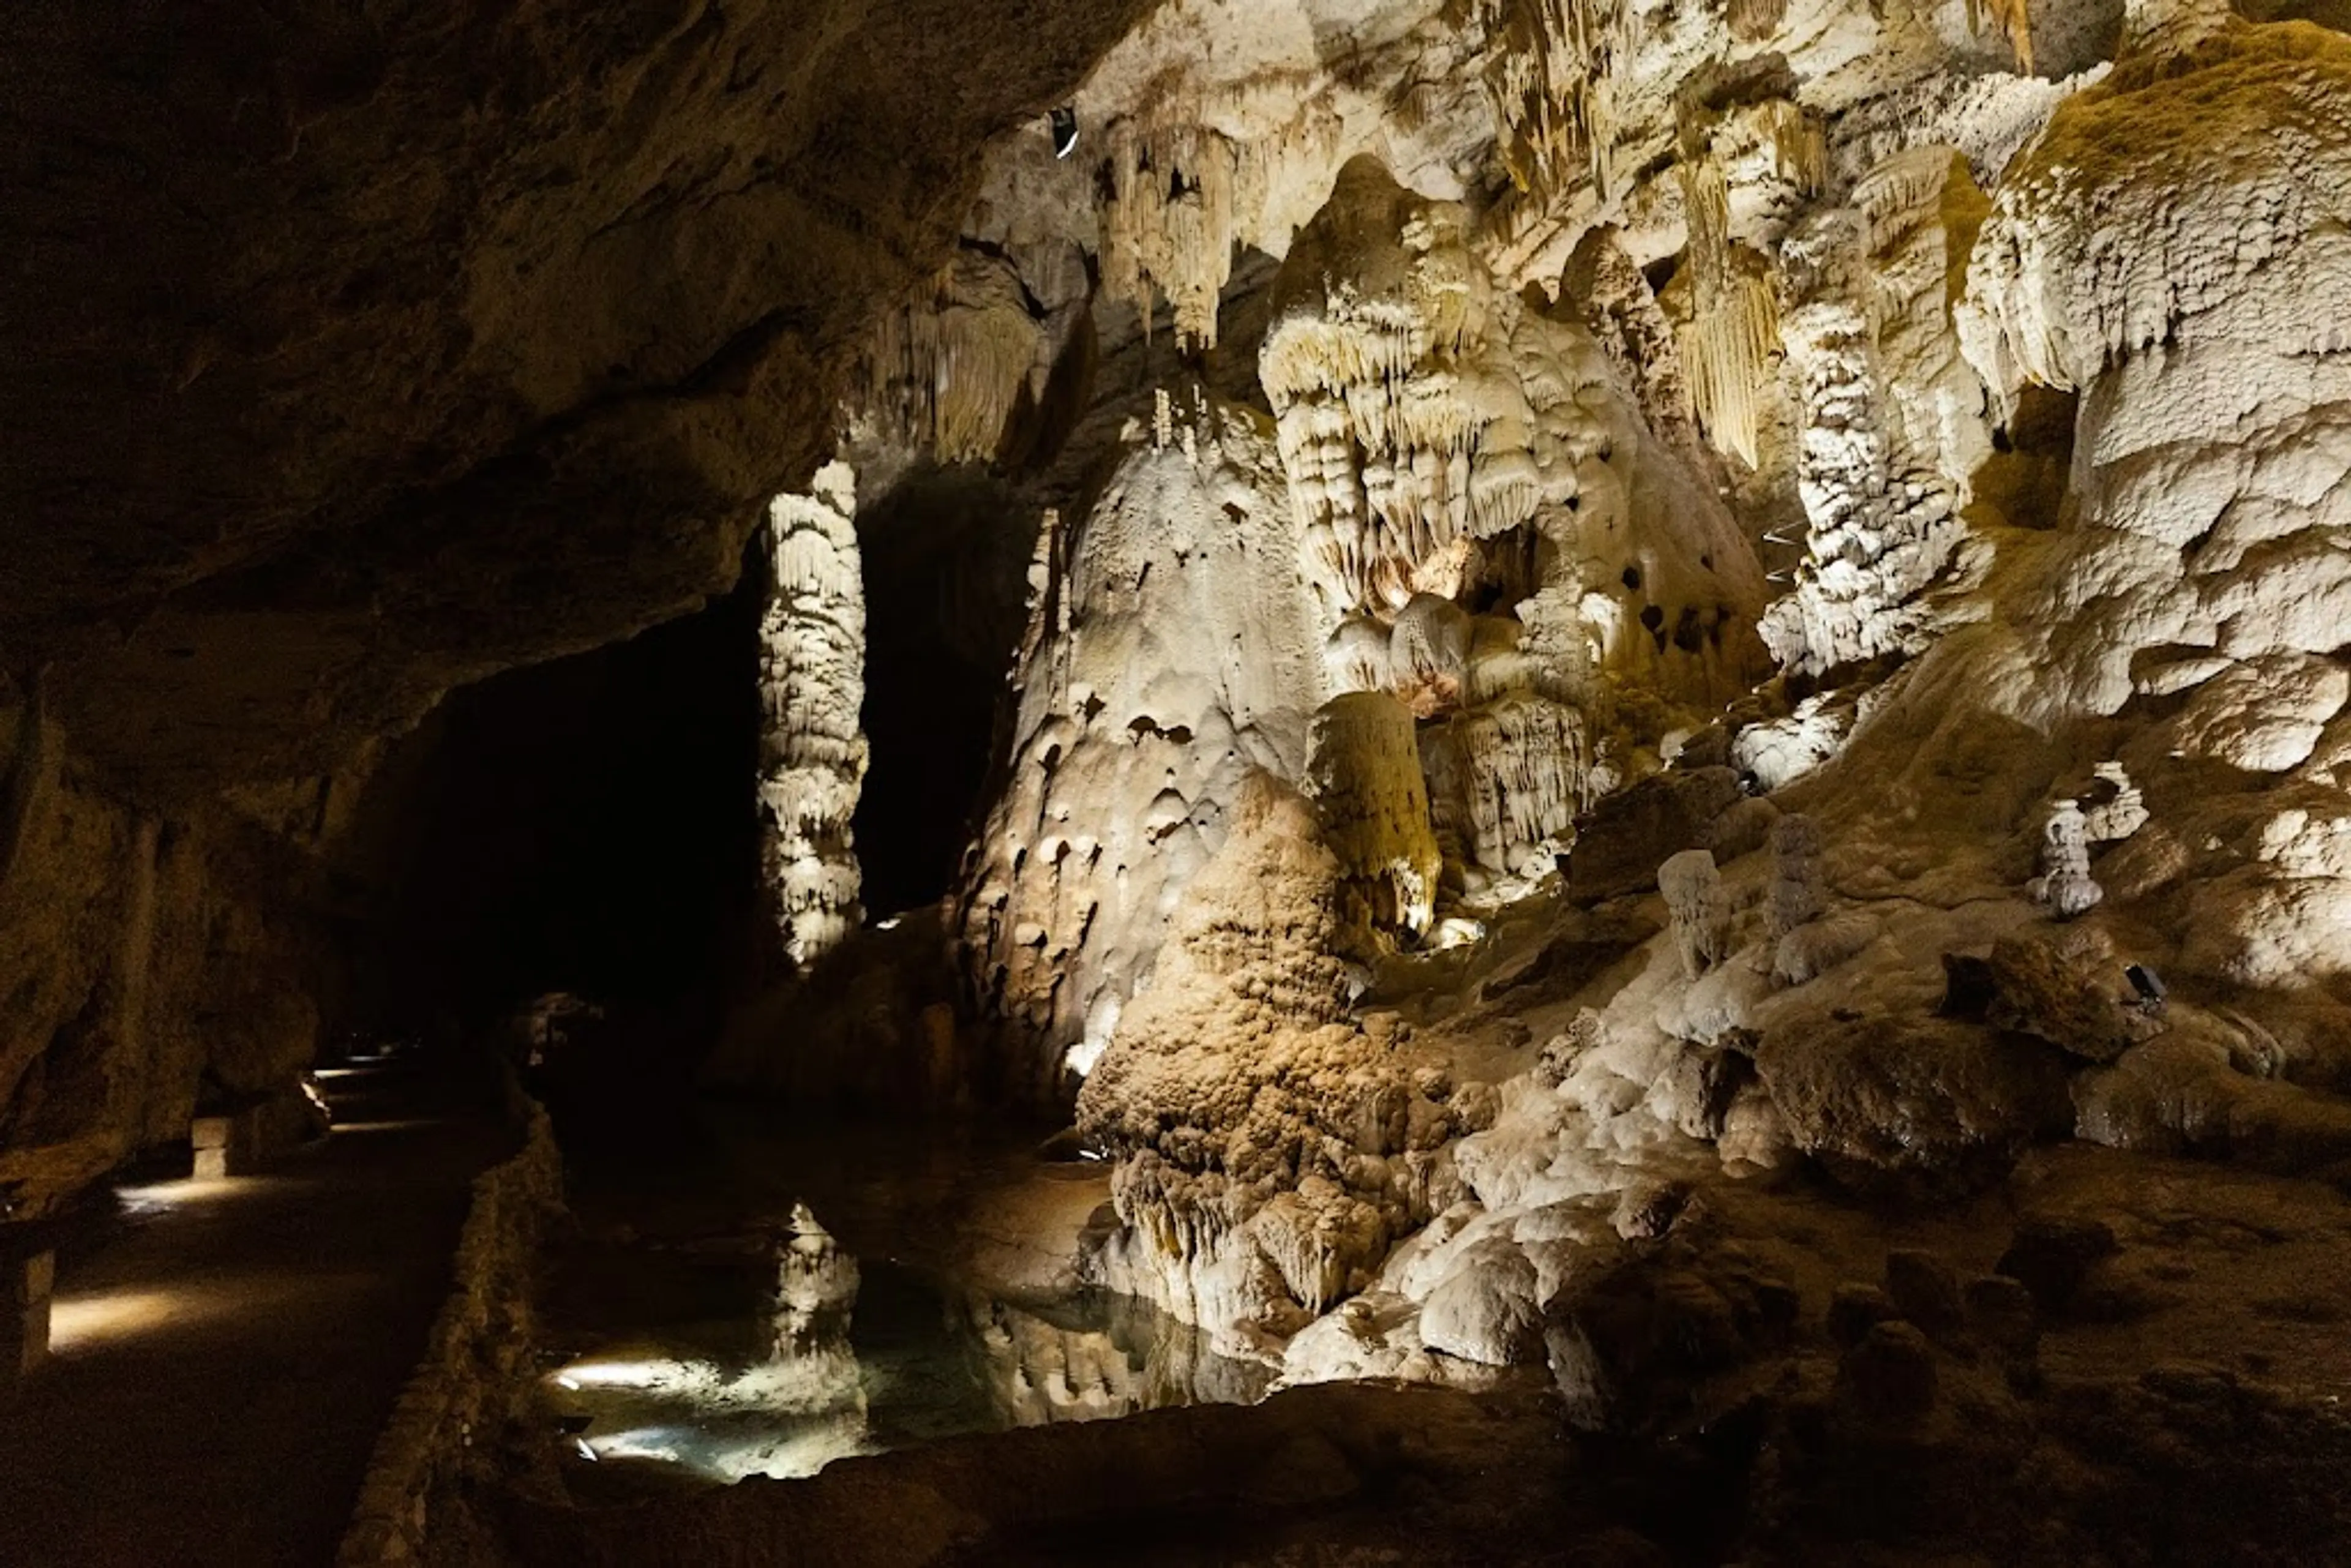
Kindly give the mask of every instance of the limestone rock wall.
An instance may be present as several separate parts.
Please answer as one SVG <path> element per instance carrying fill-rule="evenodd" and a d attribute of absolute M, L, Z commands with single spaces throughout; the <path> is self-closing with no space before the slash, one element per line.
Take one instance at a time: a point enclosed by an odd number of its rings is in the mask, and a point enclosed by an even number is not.
<path fill-rule="evenodd" d="M 0 640 L 14 672 L 54 661 L 54 709 L 87 758 L 151 798 L 199 796 L 220 780 L 319 774 L 370 737 L 413 723 L 443 689 L 514 664 L 588 648 L 690 609 L 731 580 L 763 507 L 820 464 L 860 332 L 906 287 L 945 262 L 986 139 L 1062 97 L 1145 7 L 1029 4 L 1007 13 L 939 4 L 705 4 L 409 6 L 368 12 L 307 1 L 289 7 L 235 4 L 203 17 L 120 5 L 24 7 L 0 23 L 5 95 L 18 113 L 7 154 L 28 193 L 5 216 L 19 267 L 0 306 L 21 368 L 5 390 L 7 510 L 41 520 L 0 542 Z"/>
<path fill-rule="evenodd" d="M 34 1220 L 130 1155 L 184 1136 L 200 1092 L 244 1096 L 285 1088 L 312 1059 L 334 972 L 326 931 L 315 916 L 326 869 L 321 851 L 359 790 L 355 777 L 166 813 L 129 810 L 92 784 L 86 765 L 37 699 L 0 708 L 0 734 L 7 734 L 5 853 L 0 853 L 0 979 L 10 998 L 0 1024 L 0 1219 Z"/>

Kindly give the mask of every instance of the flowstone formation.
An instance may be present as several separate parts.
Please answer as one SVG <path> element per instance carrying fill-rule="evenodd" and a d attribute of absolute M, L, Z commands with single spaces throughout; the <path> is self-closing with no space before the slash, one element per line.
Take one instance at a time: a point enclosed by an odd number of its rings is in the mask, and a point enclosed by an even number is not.
<path fill-rule="evenodd" d="M 1186 889 L 1150 983 L 1136 996 L 1078 1096 L 1079 1134 L 1119 1161 L 1112 1181 L 1116 1225 L 1090 1242 L 1083 1266 L 1095 1282 L 1150 1300 L 1217 1334 L 1219 1348 L 1257 1352 L 1364 1287 L 1392 1239 L 1424 1222 L 1447 1201 L 1451 1170 L 1437 1151 L 1476 1105 L 1455 1101 L 1444 1071 L 1416 1058 L 1392 1026 L 1374 1032 L 1349 1019 L 1349 967 L 1339 955 L 1346 925 L 1346 868 L 1320 841 L 1314 812 L 1293 792 L 1262 774 L 1246 781 L 1222 852 Z"/>

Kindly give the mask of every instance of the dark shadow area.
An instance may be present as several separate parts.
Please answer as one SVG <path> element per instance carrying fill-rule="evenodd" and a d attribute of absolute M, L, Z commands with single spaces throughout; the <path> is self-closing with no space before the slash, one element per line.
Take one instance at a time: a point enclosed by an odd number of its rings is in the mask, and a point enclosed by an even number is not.
<path fill-rule="evenodd" d="M 932 468 L 914 471 L 858 516 L 867 620 L 866 693 L 862 717 L 871 747 L 870 768 L 853 824 L 867 912 L 882 916 L 932 902 L 947 891 L 971 832 L 995 745 L 999 706 L 1009 696 L 1007 677 L 1025 626 L 1028 569 L 1038 517 L 1002 481 L 977 469 Z"/>
<path fill-rule="evenodd" d="M 725 600 L 626 642 L 499 676 L 453 694 L 380 773 L 362 810 L 374 819 L 374 884 L 360 895 L 370 914 L 355 940 L 358 1018 L 377 1028 L 435 1038 L 476 1030 L 540 993 L 569 990 L 627 1016 L 658 1015 L 692 1035 L 716 1015 L 746 953 L 757 896 L 757 632 L 762 587 L 755 570 Z"/>

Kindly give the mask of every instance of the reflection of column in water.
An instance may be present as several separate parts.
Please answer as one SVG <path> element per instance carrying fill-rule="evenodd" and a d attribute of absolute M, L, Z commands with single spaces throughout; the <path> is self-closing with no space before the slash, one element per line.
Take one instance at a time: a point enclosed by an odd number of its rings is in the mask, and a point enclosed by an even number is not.
<path fill-rule="evenodd" d="M 1008 1426 L 1023 1427 L 1122 1416 L 1159 1404 L 1186 1402 L 1153 1397 L 1135 1359 L 1113 1334 L 1095 1330 L 1064 1328 L 1041 1316 L 975 1291 L 967 1297 L 967 1316 L 981 1347 L 984 1378 L 1000 1419 Z"/>
<path fill-rule="evenodd" d="M 845 1343 L 860 1285 L 860 1275 L 856 1258 L 840 1249 L 834 1238 L 820 1224 L 804 1201 L 795 1205 L 787 1237 L 779 1249 L 776 1306 L 773 1316 L 775 1354 L 784 1359 L 820 1340 L 837 1338 Z"/>
<path fill-rule="evenodd" d="M 862 1427 L 866 1407 L 860 1366 L 850 1339 L 852 1318 L 861 1282 L 856 1257 L 841 1249 L 804 1203 L 797 1204 L 778 1253 L 776 1298 L 770 1320 L 770 1360 L 758 1377 L 772 1408 L 803 1414 L 836 1414 Z"/>

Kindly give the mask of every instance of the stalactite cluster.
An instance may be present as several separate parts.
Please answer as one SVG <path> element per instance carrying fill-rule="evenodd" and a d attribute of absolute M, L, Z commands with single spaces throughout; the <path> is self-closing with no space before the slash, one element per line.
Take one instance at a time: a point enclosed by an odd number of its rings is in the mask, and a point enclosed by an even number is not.
<path fill-rule="evenodd" d="M 862 386 L 852 403 L 852 418 L 872 425 L 866 437 L 885 439 L 906 450 L 927 451 L 942 463 L 980 462 L 992 458 L 1024 393 L 1032 395 L 1048 367 L 1040 361 L 1046 339 L 1015 271 L 993 256 L 966 249 L 944 269 L 918 298 L 883 317 L 862 355 Z"/>
<path fill-rule="evenodd" d="M 1639 12 L 1625 0 L 1480 0 L 1484 21 L 1497 45 L 1484 80 L 1499 129 L 1501 158 L 1520 189 L 1546 202 L 1578 183 L 1588 182 L 1603 204 L 1618 193 L 1615 74 L 1630 50 Z"/>
<path fill-rule="evenodd" d="M 1701 424 L 1716 446 L 1753 467 L 1758 462 L 1759 401 L 1771 377 L 1781 340 L 1778 298 L 1750 254 L 1730 239 L 1728 183 L 1719 161 L 1703 154 L 1682 163 L 1681 184 L 1689 237 L 1688 251 L 1693 292 L 1691 319 L 1678 332 L 1680 356 L 1688 374 L 1692 401 Z"/>
<path fill-rule="evenodd" d="M 1160 297 L 1166 298 L 1179 344 L 1204 350 L 1217 345 L 1219 301 L 1231 272 L 1235 246 L 1261 237 L 1270 202 L 1293 163 L 1316 164 L 1335 141 L 1335 129 L 1324 116 L 1309 111 L 1284 132 L 1263 138 L 1234 136 L 1210 123 L 1214 106 L 1196 104 L 1186 115 L 1163 110 L 1145 121 L 1123 118 L 1108 131 L 1107 188 L 1099 212 L 1104 293 L 1112 299 L 1133 303 L 1149 328 Z"/>

